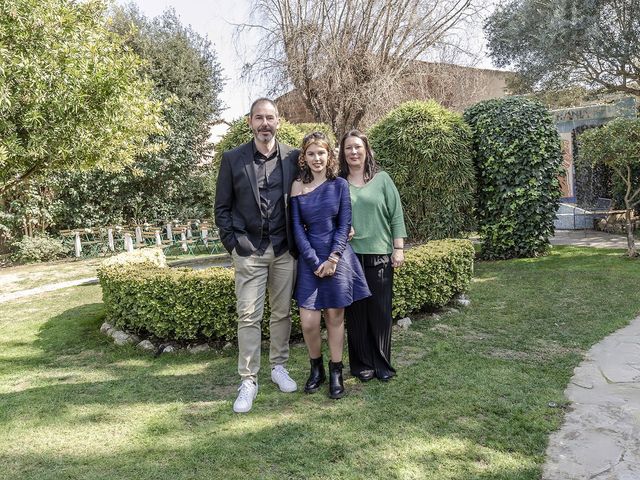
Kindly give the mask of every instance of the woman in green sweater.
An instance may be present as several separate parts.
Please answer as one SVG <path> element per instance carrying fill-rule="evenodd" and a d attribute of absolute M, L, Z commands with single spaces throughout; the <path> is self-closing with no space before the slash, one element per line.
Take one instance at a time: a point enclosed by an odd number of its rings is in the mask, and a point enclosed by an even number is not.
<path fill-rule="evenodd" d="M 352 207 L 352 224 L 355 231 L 351 244 L 363 267 L 372 296 L 355 302 L 345 310 L 348 339 L 348 345 L 351 374 L 366 382 L 374 377 L 386 382 L 396 373 L 390 362 L 392 315 L 393 270 L 404 263 L 404 240 L 406 232 L 399 194 L 392 180 L 386 172 L 379 171 L 366 136 L 357 130 L 351 130 L 344 135 L 340 143 L 339 158 L 339 175 L 348 180 Z"/>

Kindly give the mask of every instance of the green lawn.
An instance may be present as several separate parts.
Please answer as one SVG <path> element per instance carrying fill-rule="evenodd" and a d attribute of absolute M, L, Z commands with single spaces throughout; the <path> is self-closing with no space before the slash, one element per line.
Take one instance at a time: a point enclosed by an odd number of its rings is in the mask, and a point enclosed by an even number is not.
<path fill-rule="evenodd" d="M 153 357 L 130 348 L 115 347 L 97 331 L 104 316 L 99 286 L 78 287 L 0 304 L 0 471 L 5 479 L 232 479 L 236 478 L 295 479 L 538 479 L 549 433 L 561 425 L 563 409 L 548 407 L 549 401 L 564 406 L 563 391 L 582 354 L 593 344 L 640 314 L 640 263 L 626 259 L 621 251 L 563 247 L 540 259 L 478 263 L 469 294 L 473 304 L 468 309 L 439 316 L 414 315 L 411 330 L 394 333 L 394 359 L 399 375 L 390 383 L 347 381 L 348 397 L 331 402 L 325 394 L 279 393 L 262 370 L 259 396 L 250 414 L 236 415 L 230 411 L 237 384 L 235 352 Z M 302 384 L 307 374 L 306 349 L 298 343 L 292 348 L 291 375 Z"/>

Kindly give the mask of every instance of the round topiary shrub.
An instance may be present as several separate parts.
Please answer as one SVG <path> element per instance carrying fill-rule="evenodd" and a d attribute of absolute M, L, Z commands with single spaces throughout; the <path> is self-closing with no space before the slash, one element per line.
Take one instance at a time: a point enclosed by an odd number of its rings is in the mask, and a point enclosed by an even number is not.
<path fill-rule="evenodd" d="M 254 137 L 247 122 L 247 117 L 242 117 L 233 121 L 229 129 L 215 146 L 214 164 L 219 165 L 223 153 L 250 141 Z M 279 142 L 298 148 L 302 141 L 304 135 L 297 126 L 281 118 L 280 121 L 280 127 L 276 135 Z"/>
<path fill-rule="evenodd" d="M 411 101 L 403 104 L 390 112 L 369 130 L 369 138 L 379 164 L 393 179 L 400 193 L 409 235 L 413 239 L 438 239 L 459 236 L 471 227 L 473 220 L 473 207 L 475 180 L 471 150 L 471 131 L 459 114 L 449 111 L 434 101 Z"/>
<path fill-rule="evenodd" d="M 482 101 L 465 111 L 464 117 L 473 130 L 474 161 L 477 173 L 477 218 L 479 232 L 483 241 L 481 256 L 486 259 L 500 259 L 539 256 L 547 251 L 559 198 L 561 194 L 558 177 L 562 173 L 560 141 L 554 122 L 548 111 L 541 103 L 519 97 Z"/>

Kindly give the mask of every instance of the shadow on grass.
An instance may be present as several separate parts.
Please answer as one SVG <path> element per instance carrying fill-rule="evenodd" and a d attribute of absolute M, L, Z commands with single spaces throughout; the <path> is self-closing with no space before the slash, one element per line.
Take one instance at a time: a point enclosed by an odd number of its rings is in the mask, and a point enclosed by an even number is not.
<path fill-rule="evenodd" d="M 136 352 L 121 352 L 108 363 L 103 360 L 107 355 L 89 361 L 88 368 L 122 374 L 118 379 L 74 383 L 73 375 L 52 385 L 38 386 L 0 396 L 0 403 L 6 407 L 0 415 L 0 423 L 11 428 L 20 423 L 22 429 L 88 428 L 95 432 L 128 430 L 111 448 L 100 447 L 98 454 L 84 449 L 72 453 L 55 437 L 37 455 L 21 453 L 4 459 L 12 466 L 11 472 L 22 478 L 47 478 L 48 470 L 83 479 L 107 478 L 194 478 L 200 475 L 210 478 L 420 478 L 533 479 L 539 472 L 539 461 L 547 431 L 557 422 L 558 414 L 552 412 L 548 422 L 529 418 L 530 411 L 546 409 L 547 393 L 513 394 L 513 387 L 538 375 L 536 366 L 513 365 L 498 359 L 477 358 L 460 339 L 434 335 L 428 338 L 416 335 L 429 330 L 430 321 L 416 323 L 416 334 L 401 343 L 420 345 L 431 353 L 399 372 L 399 377 L 387 384 L 372 382 L 364 385 L 348 380 L 348 397 L 336 403 L 324 395 L 282 394 L 266 381 L 250 415 L 235 415 L 230 411 L 235 381 L 219 373 L 233 370 L 234 359 L 228 358 L 215 365 L 200 358 L 181 356 L 152 359 Z M 40 330 L 51 356 L 65 329 L 65 319 L 57 325 Z M 304 349 L 296 349 L 291 362 L 294 378 L 303 377 L 307 365 Z M 137 410 L 144 419 L 113 420 L 113 411 Z M 196 364 L 202 368 L 198 373 L 188 375 L 166 374 L 168 370 Z M 113 369 L 113 363 L 124 363 L 133 359 L 150 361 L 124 370 Z M 517 422 L 519 431 L 516 438 L 504 423 Z M 78 352 L 81 345 L 67 341 L 71 352 Z M 77 308 L 75 313 L 94 312 L 93 305 L 87 309 Z M 51 321 L 68 318 L 69 310 Z"/>
<path fill-rule="evenodd" d="M 101 324 L 104 320 L 104 305 L 100 303 L 91 303 L 71 308 L 45 322 L 40 328 L 34 345 L 45 352 L 55 354 L 67 354 L 78 353 L 85 350 L 104 346 L 107 342 L 106 337 L 101 334 L 99 330 Z"/>
<path fill-rule="evenodd" d="M 13 381 L 21 386 L 11 393 L 0 394 L 0 422 L 25 415 L 45 421 L 63 418 L 66 410 L 73 406 L 99 404 L 115 407 L 139 403 L 155 404 L 177 402 L 195 402 L 227 400 L 233 396 L 237 387 L 234 358 L 213 353 L 206 355 L 178 354 L 156 358 L 131 346 L 116 346 L 110 338 L 100 333 L 99 328 L 104 319 L 104 309 L 102 303 L 92 303 L 71 308 L 51 318 L 40 326 L 35 341 L 2 342 L 5 347 L 27 348 L 27 353 L 21 354 L 16 352 L 0 359 L 0 371 L 6 374 L 19 371 L 29 372 Z"/>
<path fill-rule="evenodd" d="M 53 431 L 59 425 L 89 428 L 100 433 L 114 431 L 114 438 L 95 451 L 64 446 L 61 439 L 54 438 L 35 455 L 22 453 L 6 458 L 20 478 L 47 478 L 47 470 L 82 479 L 107 478 L 269 478 L 335 478 L 534 479 L 539 473 L 538 465 L 546 432 L 553 423 L 543 423 L 528 416 L 530 411 L 546 408 L 535 393 L 517 398 L 510 398 L 500 385 L 522 381 L 520 376 L 536 373 L 505 370 L 503 363 L 490 360 L 478 362 L 471 356 L 462 358 L 454 369 L 441 368 L 462 353 L 456 343 L 444 345 L 440 342 L 428 359 L 402 371 L 399 378 L 388 384 L 370 382 L 357 391 L 349 382 L 349 396 L 338 402 L 327 399 L 325 395 L 283 394 L 269 387 L 261 392 L 251 413 L 246 415 L 233 415 L 229 402 L 212 400 L 206 391 L 194 391 L 195 385 L 211 382 L 210 372 L 194 376 L 170 376 L 157 385 L 158 378 L 138 379 L 143 384 L 127 395 L 132 386 L 121 381 L 38 389 L 34 393 L 53 398 L 58 408 L 48 412 L 38 410 L 21 413 L 40 429 L 47 419 Z M 144 404 L 145 421 L 113 419 L 113 411 Z M 93 403 L 107 406 L 103 411 L 79 416 L 73 408 Z M 147 417 L 146 411 L 153 409 L 158 402 L 178 403 L 179 407 L 166 409 Z M 507 419 L 518 423 L 519 433 L 515 438 L 500 424 Z M 38 406 L 39 398 L 25 397 L 19 403 Z M 7 396 L 1 396 L 0 403 L 6 404 Z"/>

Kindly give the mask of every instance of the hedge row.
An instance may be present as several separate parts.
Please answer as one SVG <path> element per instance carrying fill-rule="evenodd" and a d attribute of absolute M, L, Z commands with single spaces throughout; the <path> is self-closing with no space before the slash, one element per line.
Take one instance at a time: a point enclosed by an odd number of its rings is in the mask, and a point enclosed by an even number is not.
<path fill-rule="evenodd" d="M 161 268 L 151 263 L 136 264 L 115 264 L 102 266 L 98 273 L 108 320 L 118 326 L 134 332 L 147 332 L 164 339 L 189 340 L 200 338 L 232 340 L 236 335 L 236 319 L 233 269 L 217 267 L 202 270 Z M 405 265 L 397 270 L 394 282 L 394 301 L 393 312 L 395 319 L 425 308 L 435 308 L 445 305 L 457 293 L 465 291 L 471 279 L 473 268 L 474 248 L 468 240 L 438 240 L 407 250 Z M 299 316 L 293 313 L 293 332 L 300 333 Z M 268 320 L 263 325 L 265 334 L 268 334 Z"/>
<path fill-rule="evenodd" d="M 431 241 L 406 251 L 404 265 L 395 271 L 394 282 L 393 317 L 399 318 L 421 310 L 438 308 L 447 304 L 455 295 L 466 291 L 471 280 L 475 253 L 472 243 L 468 240 L 456 239 L 444 239 Z"/>

